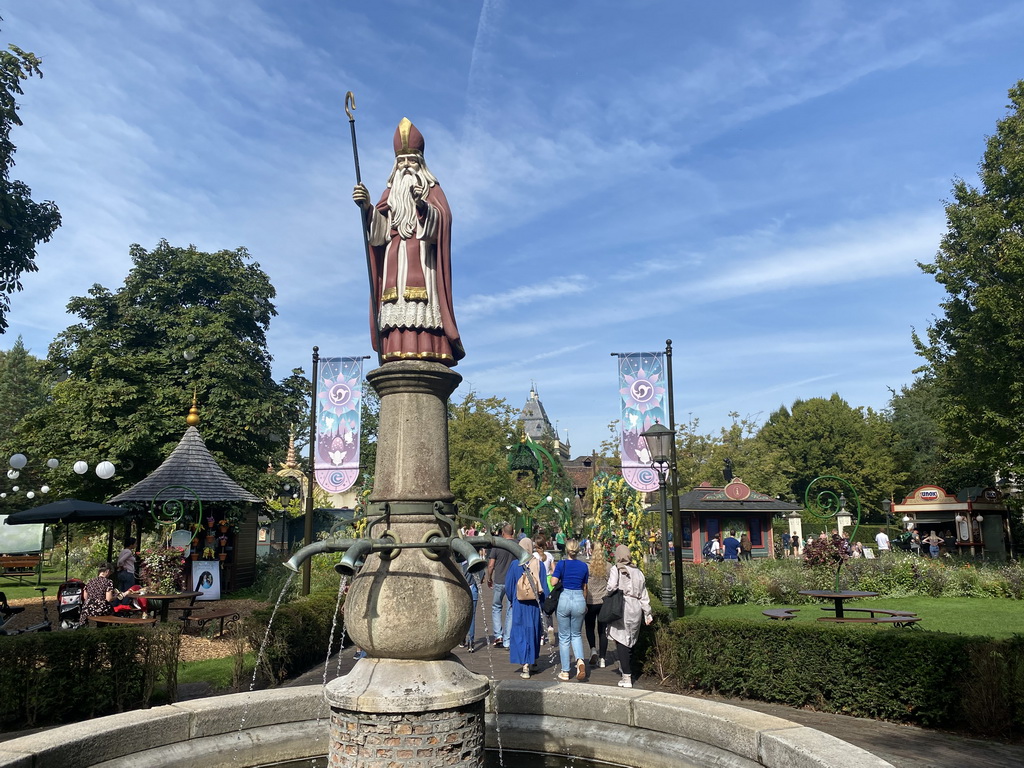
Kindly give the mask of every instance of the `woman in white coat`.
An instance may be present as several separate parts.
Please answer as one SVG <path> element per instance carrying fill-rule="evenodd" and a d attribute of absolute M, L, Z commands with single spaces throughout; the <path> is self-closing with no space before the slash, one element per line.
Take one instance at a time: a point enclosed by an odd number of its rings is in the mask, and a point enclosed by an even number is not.
<path fill-rule="evenodd" d="M 608 634 L 615 641 L 621 676 L 618 686 L 630 689 L 633 685 L 631 663 L 632 651 L 638 637 L 642 622 L 649 625 L 653 620 L 649 596 L 643 572 L 631 564 L 631 555 L 627 546 L 619 544 L 615 550 L 615 567 L 610 571 L 606 587 L 609 593 L 616 589 L 621 589 L 623 596 L 623 617 L 609 625 Z"/>

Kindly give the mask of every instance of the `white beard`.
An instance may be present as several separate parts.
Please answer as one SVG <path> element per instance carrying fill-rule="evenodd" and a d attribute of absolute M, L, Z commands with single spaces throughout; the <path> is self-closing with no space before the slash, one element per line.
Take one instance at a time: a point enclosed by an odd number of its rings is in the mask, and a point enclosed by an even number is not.
<path fill-rule="evenodd" d="M 415 234 L 418 221 L 416 203 L 412 192 L 413 186 L 421 186 L 425 191 L 428 187 L 428 182 L 421 174 L 414 172 L 399 172 L 393 179 L 388 199 L 388 203 L 390 210 L 390 223 L 402 239 L 408 239 Z"/>

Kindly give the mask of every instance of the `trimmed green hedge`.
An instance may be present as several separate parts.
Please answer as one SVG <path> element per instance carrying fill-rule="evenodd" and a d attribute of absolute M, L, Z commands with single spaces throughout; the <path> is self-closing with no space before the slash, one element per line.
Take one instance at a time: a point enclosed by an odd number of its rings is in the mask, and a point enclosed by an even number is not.
<path fill-rule="evenodd" d="M 251 646 L 258 651 L 263 648 L 257 663 L 268 683 L 273 685 L 325 662 L 336 605 L 338 609 L 331 653 L 340 650 L 343 636 L 342 611 L 344 598 L 339 606 L 337 592 L 313 592 L 309 596 L 281 604 L 275 616 L 273 608 L 264 608 L 253 612 L 245 621 L 244 630 Z"/>
<path fill-rule="evenodd" d="M 173 699 L 180 637 L 177 632 L 154 628 L 111 628 L 99 630 L 89 629 L 26 634 L 0 638 L 0 729 L 17 730 L 31 727 L 76 722 L 90 718 L 149 706 L 157 683 L 162 681 Z"/>
<path fill-rule="evenodd" d="M 658 626 L 654 640 L 646 650 L 645 670 L 676 683 L 680 687 L 859 716 L 1005 736 L 1024 725 L 1024 635 L 1003 641 L 919 630 L 774 622 L 754 623 L 736 620 L 684 619 Z"/>

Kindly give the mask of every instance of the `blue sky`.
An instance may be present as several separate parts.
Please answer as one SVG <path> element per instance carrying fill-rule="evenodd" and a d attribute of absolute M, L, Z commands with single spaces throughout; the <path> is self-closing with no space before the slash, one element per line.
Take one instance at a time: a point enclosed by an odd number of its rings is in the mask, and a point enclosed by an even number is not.
<path fill-rule="evenodd" d="M 314 343 L 326 355 L 370 354 L 365 266 L 358 214 L 350 198 L 354 175 L 343 94 L 354 90 L 363 178 L 376 200 L 393 160 L 390 137 L 405 115 L 425 134 L 427 159 L 452 205 L 455 308 L 467 355 L 457 369 L 465 379 L 460 391 L 501 396 L 520 407 L 535 381 L 548 413 L 579 455 L 597 447 L 618 411 L 615 352 L 658 350 L 672 337 L 677 422 L 696 416 L 704 429 L 718 429 L 733 411 L 763 421 L 778 406 L 837 391 L 854 406 L 884 407 L 892 389 L 910 382 L 918 364 L 909 335 L 932 320 L 943 294 L 915 263 L 932 259 L 944 228 L 943 205 L 956 175 L 974 182 L 985 139 L 1006 111 L 1006 91 L 1024 75 L 1024 4 L 1017 2 L 572 2 L 256 1 L 12 0 L 0 6 L 4 38 L 42 57 L 45 79 L 26 82 L 14 177 L 31 185 L 35 198 L 56 200 L 65 221 L 12 301 L 5 349 L 20 335 L 37 356 L 72 321 L 63 308 L 95 282 L 116 290 L 130 270 L 129 244 L 152 248 L 160 238 L 209 250 L 246 246 L 277 286 L 277 311 L 268 336 L 278 379 L 308 363 Z"/>

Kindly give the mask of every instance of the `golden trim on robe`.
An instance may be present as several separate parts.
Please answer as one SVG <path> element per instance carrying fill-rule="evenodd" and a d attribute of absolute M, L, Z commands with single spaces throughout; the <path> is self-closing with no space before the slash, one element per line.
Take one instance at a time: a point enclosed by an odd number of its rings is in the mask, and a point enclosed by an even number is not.
<path fill-rule="evenodd" d="M 407 301 L 428 301 L 428 294 L 425 287 L 406 287 L 404 291 L 404 299 Z"/>
<path fill-rule="evenodd" d="M 381 299 L 381 303 L 390 303 L 397 302 L 398 298 L 398 292 L 397 287 L 392 287 L 383 292 Z"/>

